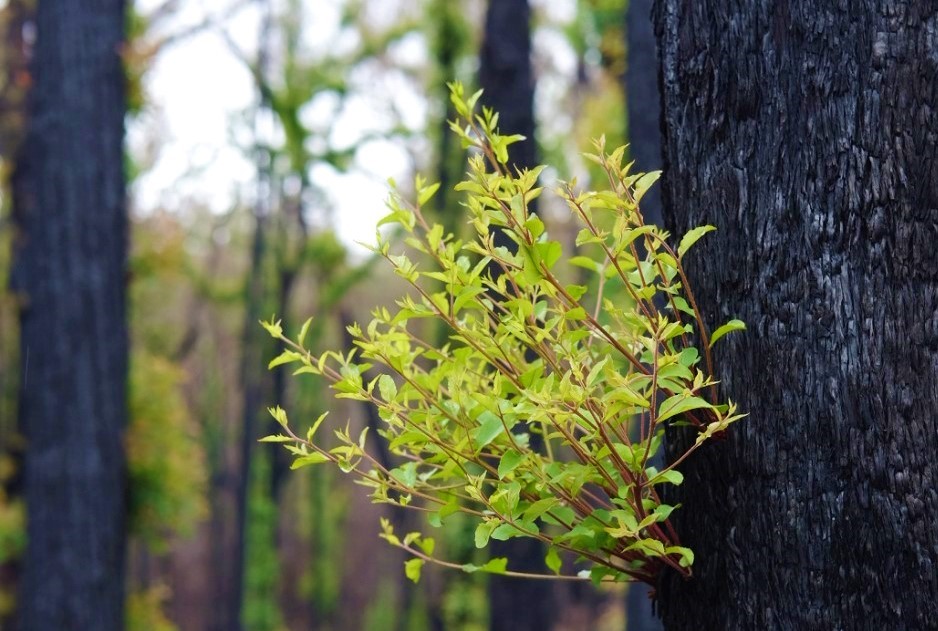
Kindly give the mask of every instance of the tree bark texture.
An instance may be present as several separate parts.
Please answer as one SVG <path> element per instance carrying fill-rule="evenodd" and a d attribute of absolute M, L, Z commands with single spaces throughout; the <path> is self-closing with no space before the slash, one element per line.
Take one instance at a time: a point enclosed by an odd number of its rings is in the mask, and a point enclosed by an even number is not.
<path fill-rule="evenodd" d="M 696 294 L 711 328 L 731 317 L 743 318 L 750 330 L 721 340 L 715 352 L 721 388 L 751 416 L 730 430 L 726 440 L 687 460 L 676 520 L 683 541 L 697 552 L 693 580 L 662 579 L 661 602 L 667 629 L 938 629 L 938 423 L 938 116 L 938 4 L 922 0 L 784 1 L 662 0 L 656 8 L 656 31 L 660 46 L 665 140 L 664 199 L 667 219 L 679 234 L 696 225 L 713 222 L 720 230 L 688 256 Z"/>
<path fill-rule="evenodd" d="M 534 79 L 531 61 L 530 8 L 527 0 L 490 0 L 487 9 L 479 72 L 484 104 L 499 113 L 499 131 L 503 134 L 523 134 L 527 140 L 511 145 L 510 162 L 519 169 L 537 166 L 537 152 L 534 138 L 535 124 L 533 104 Z M 494 575 L 489 578 L 490 631 L 542 631 L 550 628 L 553 621 L 552 587 L 549 581 L 520 580 Z M 533 539 L 517 539 L 505 542 L 492 542 L 489 547 L 493 557 L 508 557 L 510 569 L 540 573 L 545 572 L 544 545 Z M 495 236 L 496 244 L 513 247 L 512 243 L 499 231 Z"/>
<path fill-rule="evenodd" d="M 28 511 L 28 540 L 18 601 L 20 631 L 114 631 L 124 628 L 126 469 L 122 438 L 125 425 L 128 349 L 126 318 L 127 221 L 123 159 L 125 79 L 120 58 L 125 22 L 123 0 L 43 1 L 38 4 L 28 131 L 14 178 L 14 201 L 18 230 L 13 285 L 21 305 L 21 416 L 28 443 L 25 465 L 25 489 Z"/>

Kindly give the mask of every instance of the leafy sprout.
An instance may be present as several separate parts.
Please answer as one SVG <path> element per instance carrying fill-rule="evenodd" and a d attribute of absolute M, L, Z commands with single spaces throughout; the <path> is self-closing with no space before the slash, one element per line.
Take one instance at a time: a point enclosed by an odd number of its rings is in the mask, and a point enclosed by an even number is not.
<path fill-rule="evenodd" d="M 354 437 L 347 426 L 324 439 L 321 416 L 302 436 L 294 431 L 281 407 L 270 410 L 284 432 L 263 440 L 282 443 L 295 457 L 293 468 L 332 462 L 371 490 L 372 500 L 426 512 L 430 524 L 437 527 L 459 511 L 476 521 L 475 545 L 484 549 L 491 539 L 536 538 L 548 546 L 544 573 L 512 572 L 508 559 L 493 559 L 483 566 L 453 564 L 435 556 L 434 540 L 416 531 L 400 538 L 384 520 L 382 538 L 413 555 L 405 565 L 406 576 L 416 581 L 425 562 L 468 571 L 567 580 L 654 582 L 665 567 L 689 578 L 694 552 L 682 545 L 668 518 L 677 507 L 662 503 L 660 487 L 683 482 L 678 466 L 699 447 L 742 417 L 732 402 L 720 400 L 711 352 L 712 341 L 744 326 L 736 319 L 708 334 L 682 265 L 683 256 L 712 226 L 696 228 L 683 237 L 676 251 L 668 244 L 669 233 L 644 222 L 638 203 L 660 174 L 632 173 L 623 146 L 607 153 L 602 137 L 590 158 L 609 178 L 604 190 L 579 190 L 575 182 L 561 184 L 556 191 L 580 225 L 576 256 L 565 258 L 562 243 L 552 240 L 529 204 L 543 192 L 537 181 L 542 168 L 517 171 L 509 167 L 508 146 L 523 138 L 498 134 L 498 115 L 487 109 L 477 112 L 478 92 L 466 98 L 461 84 L 452 84 L 452 100 L 460 119 L 450 125 L 471 153 L 467 179 L 460 184 L 474 237 L 463 241 L 427 219 L 423 209 L 439 187 L 417 179 L 415 203 L 392 191 L 388 214 L 379 224 L 398 224 L 404 232 L 407 252 L 378 233 L 375 250 L 414 290 L 396 302 L 396 309 L 376 308 L 368 325 L 349 327 L 355 349 L 315 353 L 304 346 L 305 323 L 295 339 L 288 338 L 277 321 L 262 324 L 289 348 L 269 365 L 293 364 L 297 375 L 308 373 L 329 379 L 337 397 L 375 404 L 384 423 L 380 436 L 400 464 L 388 470 L 366 450 L 366 431 Z M 660 470 L 649 464 L 661 447 L 667 426 L 688 425 L 698 433 L 689 448 Z M 429 318 L 445 324 L 449 339 L 441 346 L 422 338 L 418 321 Z M 586 284 L 566 283 L 572 265 L 587 270 Z M 513 246 L 496 245 L 494 231 L 501 230 Z"/>

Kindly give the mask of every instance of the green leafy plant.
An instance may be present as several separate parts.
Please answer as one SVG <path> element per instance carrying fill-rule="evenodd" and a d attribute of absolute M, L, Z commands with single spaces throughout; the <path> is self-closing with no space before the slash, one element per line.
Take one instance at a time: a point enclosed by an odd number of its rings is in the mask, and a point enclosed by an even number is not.
<path fill-rule="evenodd" d="M 389 200 L 390 213 L 379 224 L 398 224 L 405 233 L 406 252 L 394 253 L 395 246 L 379 233 L 375 249 L 414 290 L 393 309 L 376 308 L 367 327 L 350 326 L 356 349 L 315 354 L 304 346 L 309 320 L 294 339 L 285 335 L 278 321 L 262 323 L 270 334 L 289 347 L 269 365 L 296 364 L 295 372 L 328 378 L 337 397 L 370 402 L 378 408 L 385 424 L 380 437 L 402 464 L 388 471 L 366 450 L 366 431 L 354 437 L 347 425 L 328 440 L 319 432 L 325 414 L 302 435 L 293 430 L 283 409 L 270 410 L 285 432 L 263 440 L 283 443 L 295 456 L 293 468 L 332 462 L 371 490 L 373 500 L 426 512 L 430 525 L 439 526 L 457 512 L 476 520 L 475 545 L 483 549 L 489 541 L 532 536 L 548 545 L 543 575 L 512 571 L 506 558 L 494 558 L 482 566 L 453 564 L 434 556 L 434 540 L 417 531 L 399 537 L 385 519 L 382 537 L 414 556 L 404 564 L 406 575 L 416 582 L 426 562 L 464 570 L 568 580 L 638 580 L 653 584 L 664 567 L 690 577 L 694 553 L 682 545 L 668 519 L 675 507 L 661 502 L 660 487 L 683 482 L 678 466 L 701 445 L 742 417 L 731 401 L 720 401 L 710 348 L 717 338 L 743 325 L 734 320 L 709 335 L 681 264 L 683 256 L 712 226 L 693 229 L 672 249 L 666 232 L 643 221 L 639 203 L 659 173 L 638 174 L 622 163 L 624 147 L 607 153 L 603 138 L 596 142 L 597 154 L 588 156 L 609 179 L 606 190 L 580 191 L 575 182 L 560 184 L 557 193 L 583 227 L 576 239 L 577 255 L 565 260 L 562 244 L 550 238 L 529 204 L 543 192 L 536 184 L 542 169 L 511 171 L 507 148 L 522 137 L 497 134 L 498 115 L 486 109 L 475 113 L 479 92 L 467 98 L 456 83 L 451 96 L 461 120 L 450 125 L 471 151 L 468 178 L 455 188 L 466 193 L 465 204 L 475 237 L 464 242 L 428 221 L 422 210 L 438 188 L 417 179 L 415 204 L 394 191 Z M 698 433 L 689 448 L 661 470 L 648 463 L 661 448 L 666 427 L 685 424 Z M 420 319 L 444 322 L 449 331 L 448 342 L 440 348 L 420 337 Z M 566 282 L 573 265 L 586 269 L 591 278 L 586 285 Z M 510 247 L 495 244 L 498 229 L 510 240 Z M 384 371 L 366 379 L 369 369 Z"/>

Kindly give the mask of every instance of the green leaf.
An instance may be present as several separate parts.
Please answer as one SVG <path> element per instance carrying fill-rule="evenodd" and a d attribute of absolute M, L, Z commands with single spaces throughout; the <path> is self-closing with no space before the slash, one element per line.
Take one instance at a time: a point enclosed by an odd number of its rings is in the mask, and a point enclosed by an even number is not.
<path fill-rule="evenodd" d="M 419 192 L 418 197 L 418 204 L 421 206 L 425 205 L 436 193 L 440 187 L 440 183 L 435 183 L 431 185 L 424 188 Z"/>
<path fill-rule="evenodd" d="M 544 231 L 544 224 L 537 215 L 531 215 L 525 223 L 525 227 L 530 231 L 533 239 L 537 239 Z"/>
<path fill-rule="evenodd" d="M 690 567 L 694 562 L 694 552 L 689 548 L 678 546 L 669 546 L 671 547 L 666 547 L 664 552 L 669 555 L 674 554 L 680 555 L 679 564 L 682 567 Z"/>
<path fill-rule="evenodd" d="M 317 419 L 310 428 L 307 433 L 307 440 L 312 442 L 314 436 L 319 427 L 327 416 L 329 412 L 323 412 Z"/>
<path fill-rule="evenodd" d="M 270 322 L 260 321 L 260 323 L 265 330 L 274 338 L 280 338 L 283 332 L 280 319 L 274 322 L 272 318 Z"/>
<path fill-rule="evenodd" d="M 657 421 L 661 422 L 688 411 L 701 408 L 712 409 L 713 405 L 700 397 L 682 394 L 678 394 L 668 398 L 660 405 Z"/>
<path fill-rule="evenodd" d="M 684 477 L 682 473 L 674 469 L 670 469 L 656 474 L 650 477 L 649 481 L 655 484 L 662 482 L 666 482 L 677 486 L 683 483 Z"/>
<path fill-rule="evenodd" d="M 583 285 L 574 285 L 572 284 L 565 287 L 565 291 L 570 295 L 573 300 L 579 300 L 588 290 L 587 286 Z"/>
<path fill-rule="evenodd" d="M 320 464 L 331 460 L 323 454 L 315 451 L 314 453 L 296 458 L 291 465 L 291 470 L 295 470 L 309 465 Z"/>
<path fill-rule="evenodd" d="M 268 369 L 271 369 L 277 366 L 291 363 L 302 360 L 302 355 L 294 351 L 289 350 L 285 350 L 278 356 L 269 362 Z"/>
<path fill-rule="evenodd" d="M 298 335 L 297 340 L 298 345 L 303 346 L 305 338 L 308 332 L 313 319 L 311 316 L 303 324 Z"/>
<path fill-rule="evenodd" d="M 684 254 L 701 238 L 708 233 L 716 230 L 716 227 L 711 225 L 704 225 L 692 229 L 683 236 L 678 247 L 678 254 L 679 258 L 683 258 Z"/>
<path fill-rule="evenodd" d="M 641 201 L 647 191 L 660 177 L 662 171 L 658 170 L 643 174 L 634 184 L 634 192 L 635 200 L 637 203 Z"/>
<path fill-rule="evenodd" d="M 476 548 L 480 549 L 485 548 L 488 543 L 493 531 L 499 526 L 499 522 L 495 520 L 479 522 L 474 534 L 474 540 Z"/>
<path fill-rule="evenodd" d="M 562 245 L 556 241 L 549 241 L 535 244 L 535 249 L 540 259 L 549 270 L 559 259 L 562 255 Z"/>
<path fill-rule="evenodd" d="M 672 512 L 678 507 L 664 504 L 655 507 L 653 512 L 658 517 L 657 521 L 662 522 L 666 521 L 669 517 Z"/>
<path fill-rule="evenodd" d="M 717 340 L 731 332 L 746 329 L 746 324 L 742 321 L 737 319 L 733 319 L 718 328 L 710 335 L 710 347 L 712 348 Z"/>
<path fill-rule="evenodd" d="M 423 559 L 417 558 L 408 560 L 404 563 L 405 567 L 405 573 L 406 577 L 415 583 L 419 582 L 421 574 L 421 570 L 425 562 Z"/>
<path fill-rule="evenodd" d="M 699 357 L 699 351 L 693 347 L 689 347 L 682 350 L 679 357 L 679 363 L 688 368 L 696 363 Z"/>
<path fill-rule="evenodd" d="M 498 475 L 500 479 L 503 479 L 518 467 L 524 459 L 524 455 L 513 449 L 509 449 L 501 458 L 498 469 Z"/>
<path fill-rule="evenodd" d="M 504 432 L 505 427 L 500 418 L 490 411 L 485 411 L 479 417 L 480 425 L 475 432 L 476 447 L 479 449 L 483 448 Z"/>
<path fill-rule="evenodd" d="M 528 536 L 522 530 L 513 524 L 503 523 L 491 532 L 491 538 L 500 541 L 504 541 L 516 537 Z M 522 524 L 526 530 L 536 530 L 538 529 L 531 524 Z"/>
<path fill-rule="evenodd" d="M 288 419 L 286 413 L 279 405 L 268 409 L 269 414 L 282 426 L 285 427 L 288 425 Z"/>
<path fill-rule="evenodd" d="M 428 555 L 432 555 L 435 549 L 435 539 L 428 537 L 422 537 L 417 541 L 417 545 L 422 549 L 424 553 Z"/>
<path fill-rule="evenodd" d="M 481 571 L 494 574 L 504 574 L 507 569 L 507 558 L 503 557 L 489 559 L 490 560 L 478 569 Z"/>
<path fill-rule="evenodd" d="M 397 394 L 397 387 L 395 382 L 391 376 L 387 374 L 381 374 L 378 379 L 378 385 L 380 396 L 386 401 L 393 401 L 393 400 Z"/>
<path fill-rule="evenodd" d="M 589 572 L 590 578 L 594 585 L 599 585 L 604 582 L 607 578 L 620 576 L 618 572 L 608 567 L 598 565 L 594 565 L 592 569 Z"/>
<path fill-rule="evenodd" d="M 577 307 L 568 311 L 564 314 L 564 318 L 567 320 L 573 321 L 586 319 L 587 315 L 586 310 L 582 307 Z"/>
<path fill-rule="evenodd" d="M 568 259 L 568 263 L 575 266 L 587 269 L 594 272 L 598 272 L 602 266 L 590 257 L 580 255 L 582 256 L 575 256 Z"/>
<path fill-rule="evenodd" d="M 536 519 L 540 517 L 545 513 L 552 510 L 560 504 L 560 500 L 555 497 L 547 497 L 536 501 L 532 504 L 524 511 L 523 516 L 524 521 L 532 522 Z"/>
<path fill-rule="evenodd" d="M 292 437 L 281 435 L 269 435 L 271 436 L 266 436 L 258 440 L 258 442 L 269 443 L 292 443 L 296 441 Z"/>
<path fill-rule="evenodd" d="M 562 560 L 557 550 L 554 546 L 550 546 L 545 557 L 545 562 L 547 566 L 554 574 L 559 575 L 562 565 Z"/>

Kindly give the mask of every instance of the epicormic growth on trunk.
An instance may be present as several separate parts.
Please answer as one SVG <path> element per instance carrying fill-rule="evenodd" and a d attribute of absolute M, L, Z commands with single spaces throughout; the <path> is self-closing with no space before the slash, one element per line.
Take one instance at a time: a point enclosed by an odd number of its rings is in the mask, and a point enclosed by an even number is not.
<path fill-rule="evenodd" d="M 270 334 L 290 347 L 269 365 L 297 364 L 296 375 L 313 374 L 330 379 L 336 396 L 375 404 L 385 424 L 380 437 L 402 464 L 389 470 L 367 451 L 367 429 L 355 437 L 348 426 L 335 431 L 332 442 L 319 432 L 325 413 L 302 435 L 292 429 L 281 407 L 270 411 L 286 432 L 262 440 L 281 443 L 296 456 L 292 468 L 331 462 L 371 489 L 374 501 L 425 511 L 433 527 L 460 511 L 476 520 L 475 545 L 483 549 L 489 541 L 531 536 L 548 544 L 544 574 L 511 571 L 508 558 L 495 558 L 480 566 L 451 563 L 435 556 L 435 540 L 418 531 L 399 536 L 385 520 L 382 537 L 413 555 L 404 568 L 414 582 L 427 562 L 472 572 L 570 580 L 639 580 L 653 585 L 664 567 L 689 578 L 694 552 L 683 546 L 668 519 L 675 507 L 661 501 L 660 486 L 681 484 L 680 462 L 742 416 L 731 401 L 720 400 L 710 348 L 722 335 L 744 327 L 735 319 L 708 333 L 680 260 L 712 226 L 694 228 L 673 249 L 664 230 L 644 222 L 639 203 L 659 173 L 631 173 L 623 146 L 607 153 L 603 138 L 596 142 L 597 153 L 586 157 L 599 164 L 609 181 L 605 191 L 579 190 L 575 182 L 560 184 L 557 191 L 581 226 L 576 255 L 565 259 L 562 244 L 549 238 L 542 220 L 527 207 L 544 190 L 536 185 L 543 167 L 511 173 L 506 147 L 522 137 L 498 135 L 498 114 L 474 111 L 480 92 L 465 99 L 461 85 L 452 85 L 452 100 L 461 119 L 450 126 L 471 150 L 468 178 L 455 188 L 463 192 L 474 237 L 463 241 L 428 220 L 422 210 L 439 187 L 417 180 L 413 205 L 395 191 L 389 200 L 390 213 L 378 225 L 397 225 L 407 249 L 396 254 L 397 240 L 379 235 L 375 249 L 415 291 L 397 301 L 396 310 L 379 307 L 367 327 L 350 326 L 356 349 L 315 353 L 303 346 L 309 320 L 294 339 L 285 335 L 278 321 L 263 323 Z M 696 442 L 661 471 L 648 462 L 661 447 L 665 428 L 683 424 L 697 429 Z M 440 348 L 421 337 L 419 321 L 433 318 L 449 329 L 449 342 Z M 502 231 L 514 247 L 496 246 L 492 227 Z M 589 279 L 571 283 L 573 267 L 584 268 Z M 630 438 L 631 423 L 638 423 L 637 439 Z"/>

